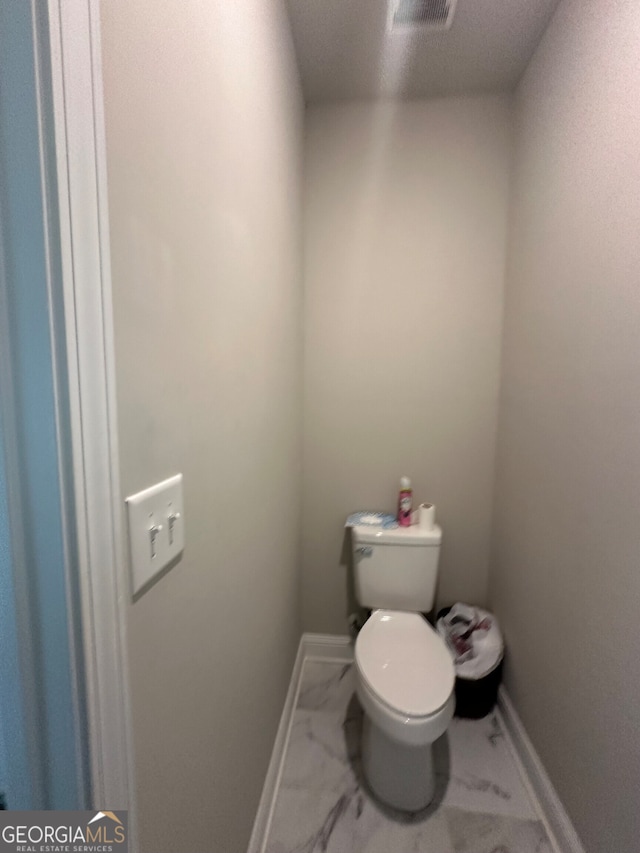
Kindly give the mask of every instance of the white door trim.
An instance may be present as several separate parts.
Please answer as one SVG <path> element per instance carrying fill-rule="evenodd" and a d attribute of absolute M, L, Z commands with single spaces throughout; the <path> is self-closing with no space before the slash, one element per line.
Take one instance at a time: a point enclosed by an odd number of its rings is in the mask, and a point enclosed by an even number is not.
<path fill-rule="evenodd" d="M 99 16 L 99 5 L 89 0 L 48 0 L 49 30 L 64 307 L 73 464 L 74 518 L 78 543 L 92 803 L 95 808 L 128 809 L 133 821 L 133 768 L 126 646 L 125 608 L 127 600 L 126 563 L 119 482 L 113 331 Z"/>

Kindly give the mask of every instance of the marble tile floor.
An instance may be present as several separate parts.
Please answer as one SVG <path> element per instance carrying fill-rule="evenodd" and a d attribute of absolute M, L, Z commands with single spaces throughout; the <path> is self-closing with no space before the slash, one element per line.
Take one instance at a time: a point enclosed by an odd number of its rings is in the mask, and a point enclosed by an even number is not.
<path fill-rule="evenodd" d="M 435 801 L 424 811 L 409 815 L 384 807 L 371 796 L 362 777 L 359 752 L 362 711 L 355 695 L 353 664 L 307 660 L 304 664 L 298 696 L 264 853 L 459 853 L 556 853 L 522 778 L 497 712 L 481 720 L 454 719 L 447 733 L 434 745 L 437 785 Z"/>

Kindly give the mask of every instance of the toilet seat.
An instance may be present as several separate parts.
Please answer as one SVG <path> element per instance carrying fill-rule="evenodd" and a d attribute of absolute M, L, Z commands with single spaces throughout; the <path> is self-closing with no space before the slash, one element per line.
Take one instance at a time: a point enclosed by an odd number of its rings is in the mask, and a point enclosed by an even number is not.
<path fill-rule="evenodd" d="M 420 614 L 386 610 L 378 610 L 373 612 L 359 633 L 355 644 L 355 658 L 359 697 L 364 709 L 389 736 L 401 742 L 417 744 L 432 742 L 444 732 L 453 714 L 455 673 L 452 660 L 443 641 Z"/>
<path fill-rule="evenodd" d="M 387 610 L 375 610 L 365 624 L 357 637 L 355 652 L 356 664 L 361 676 L 369 689 L 379 700 L 391 710 L 410 717 L 425 717 L 436 713 L 447 701 L 453 689 L 455 678 L 453 663 L 443 641 L 420 614 Z"/>

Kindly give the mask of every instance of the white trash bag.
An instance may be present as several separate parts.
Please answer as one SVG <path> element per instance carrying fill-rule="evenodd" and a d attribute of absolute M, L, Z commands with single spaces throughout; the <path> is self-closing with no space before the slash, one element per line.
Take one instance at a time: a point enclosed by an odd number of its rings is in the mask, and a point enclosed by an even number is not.
<path fill-rule="evenodd" d="M 467 605 L 463 603 L 456 603 L 448 613 L 437 620 L 436 628 L 439 634 L 444 640 L 454 662 L 457 677 L 472 680 L 477 680 L 489 674 L 502 660 L 504 649 L 503 639 L 496 619 L 492 614 L 480 608 Z"/>

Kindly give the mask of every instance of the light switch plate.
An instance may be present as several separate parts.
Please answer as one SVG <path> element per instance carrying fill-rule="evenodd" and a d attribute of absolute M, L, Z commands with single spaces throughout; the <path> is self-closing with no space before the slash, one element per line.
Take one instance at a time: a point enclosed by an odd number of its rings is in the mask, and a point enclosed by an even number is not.
<path fill-rule="evenodd" d="M 132 592 L 134 596 L 160 572 L 179 561 L 184 549 L 184 518 L 182 480 L 182 474 L 178 474 L 162 482 L 126 498 Z"/>

